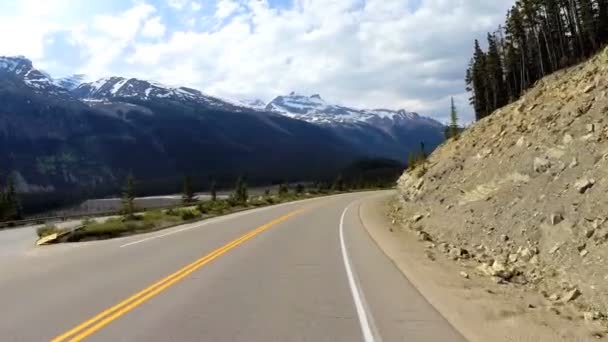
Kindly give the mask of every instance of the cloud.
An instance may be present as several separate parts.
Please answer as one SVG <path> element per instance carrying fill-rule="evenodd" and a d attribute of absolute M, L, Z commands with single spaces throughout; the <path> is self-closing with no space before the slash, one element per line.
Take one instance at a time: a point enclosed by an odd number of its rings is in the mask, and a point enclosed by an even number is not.
<path fill-rule="evenodd" d="M 169 0 L 168 3 L 169 6 L 175 9 L 180 10 L 186 7 L 188 0 Z"/>
<path fill-rule="evenodd" d="M 44 25 L 19 26 L 17 18 L 0 14 L 0 30 L 13 33 L 18 26 L 19 37 L 0 35 L 0 53 L 26 54 L 48 63 L 53 47 L 66 46 L 80 51 L 76 71 L 98 76 L 118 74 L 197 88 L 211 94 L 232 98 L 248 98 L 257 97 L 267 100 L 293 90 L 303 93 L 319 93 L 329 101 L 364 107 L 404 108 L 431 115 L 443 121 L 447 120 L 450 97 L 454 96 L 466 119 L 472 118 L 464 87 L 464 72 L 471 54 L 473 39 L 485 39 L 485 32 L 493 30 L 503 21 L 506 11 L 515 1 L 456 0 L 293 0 L 291 5 L 278 8 L 267 0 L 218 0 L 212 9 L 201 1 L 181 0 L 153 0 L 162 2 L 178 12 L 172 14 L 142 1 L 133 2 L 130 8 L 117 13 L 98 15 L 66 28 L 46 20 Z M 51 29 L 63 31 L 54 38 L 67 41 L 43 44 Z"/>
<path fill-rule="evenodd" d="M 218 0 L 217 3 L 216 8 L 215 17 L 219 19 L 223 19 L 228 17 L 235 13 L 240 7 L 240 5 L 238 1 L 234 0 Z"/>
<path fill-rule="evenodd" d="M 151 38 L 159 38 L 164 35 L 166 31 L 166 27 L 162 23 L 160 17 L 156 16 L 147 20 L 144 25 L 141 32 L 144 37 Z"/>
<path fill-rule="evenodd" d="M 199 11 L 202 7 L 202 5 L 200 1 L 187 0 L 168 0 L 167 5 L 172 8 L 179 11 L 186 10 L 188 9 L 194 11 Z"/>
<path fill-rule="evenodd" d="M 192 11 L 196 12 L 202 9 L 202 5 L 201 3 L 196 1 L 192 1 L 190 5 Z"/>

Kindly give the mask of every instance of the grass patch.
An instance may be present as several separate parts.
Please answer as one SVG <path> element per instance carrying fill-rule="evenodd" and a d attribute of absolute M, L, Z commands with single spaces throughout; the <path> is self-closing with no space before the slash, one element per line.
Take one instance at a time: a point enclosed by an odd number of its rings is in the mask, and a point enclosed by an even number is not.
<path fill-rule="evenodd" d="M 62 232 L 63 231 L 56 226 L 52 224 L 46 224 L 45 226 L 37 228 L 37 234 L 39 238 Z"/>
<path fill-rule="evenodd" d="M 67 241 L 71 242 L 92 240 L 107 239 L 151 231 L 168 227 L 201 217 L 200 213 L 194 213 L 194 211 L 189 209 L 174 209 L 172 210 L 156 210 L 143 213 L 137 214 L 130 218 L 124 217 L 120 217 L 110 218 L 102 222 L 91 221 L 84 225 L 85 227 L 75 232 L 68 237 Z"/>

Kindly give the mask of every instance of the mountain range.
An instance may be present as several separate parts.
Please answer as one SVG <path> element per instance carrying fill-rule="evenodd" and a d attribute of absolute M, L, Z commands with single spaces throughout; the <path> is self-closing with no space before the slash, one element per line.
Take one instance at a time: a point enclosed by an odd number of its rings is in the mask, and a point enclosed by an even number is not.
<path fill-rule="evenodd" d="M 84 74 L 57 79 L 36 68 L 28 58 L 20 57 L 0 57 L 0 171 L 14 173 L 19 190 L 34 192 L 121 184 L 128 173 L 148 183 L 173 183 L 187 173 L 201 179 L 232 179 L 243 174 L 253 182 L 260 183 L 290 179 L 310 180 L 332 177 L 352 161 L 367 157 L 379 157 L 405 160 L 409 152 L 420 149 L 420 142 L 425 142 L 428 152 L 442 142 L 444 126 L 434 120 L 407 111 L 362 110 L 329 104 L 318 95 L 306 96 L 295 94 L 277 97 L 267 104 L 260 100 L 233 101 L 210 96 L 192 88 L 167 86 L 160 83 L 132 78 L 110 77 L 83 84 Z"/>

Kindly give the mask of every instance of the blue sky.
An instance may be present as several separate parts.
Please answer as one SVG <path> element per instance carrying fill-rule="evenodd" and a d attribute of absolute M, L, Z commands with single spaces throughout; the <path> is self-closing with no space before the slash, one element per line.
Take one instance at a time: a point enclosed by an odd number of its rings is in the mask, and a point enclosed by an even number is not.
<path fill-rule="evenodd" d="M 260 98 L 266 101 L 293 90 L 305 94 L 319 93 L 328 101 L 355 106 L 414 110 L 445 122 L 450 97 L 455 97 L 466 119 L 471 117 L 464 90 L 463 77 L 475 38 L 484 39 L 486 31 L 496 28 L 514 1 L 458 0 L 119 0 L 90 1 L 59 0 L 20 0 L 0 3 L 0 47 L 0 55 L 24 55 L 33 60 L 36 66 L 57 77 L 84 72 L 91 80 L 110 75 L 144 78 L 174 85 L 191 86 L 213 95 L 231 98 Z"/>

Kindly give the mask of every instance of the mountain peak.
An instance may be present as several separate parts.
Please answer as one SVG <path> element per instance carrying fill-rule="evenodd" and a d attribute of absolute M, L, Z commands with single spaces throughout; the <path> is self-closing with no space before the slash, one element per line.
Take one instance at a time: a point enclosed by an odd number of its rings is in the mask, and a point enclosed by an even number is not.
<path fill-rule="evenodd" d="M 23 56 L 0 56 L 0 70 L 5 70 L 14 73 L 18 75 L 22 75 L 34 68 L 33 67 L 33 63 L 28 59 Z"/>
<path fill-rule="evenodd" d="M 54 83 L 59 86 L 64 88 L 70 91 L 75 89 L 86 80 L 87 76 L 83 74 L 76 74 L 74 75 L 68 76 L 54 79 Z"/>
<path fill-rule="evenodd" d="M 317 99 L 322 100 L 321 96 L 319 94 L 315 94 L 311 96 L 310 97 L 310 98 L 315 99 Z"/>
<path fill-rule="evenodd" d="M 49 94 L 62 97 L 69 96 L 68 91 L 62 86 L 56 83 L 46 72 L 34 68 L 32 61 L 23 56 L 0 56 L 0 72 L 11 74 L 18 79 L 22 81 L 24 85 L 36 92 Z"/>

